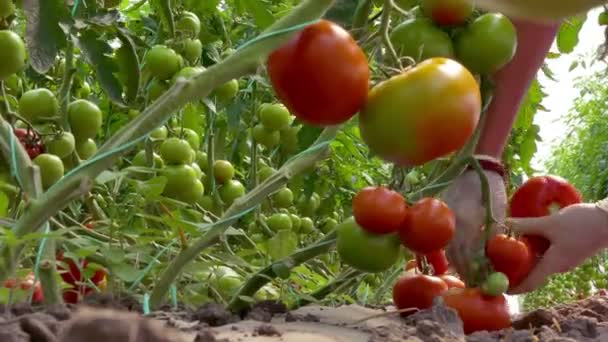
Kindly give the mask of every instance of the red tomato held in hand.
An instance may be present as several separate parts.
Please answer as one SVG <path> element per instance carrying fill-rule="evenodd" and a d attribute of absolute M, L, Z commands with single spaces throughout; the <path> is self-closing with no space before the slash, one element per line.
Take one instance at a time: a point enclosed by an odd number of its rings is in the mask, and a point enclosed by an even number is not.
<path fill-rule="evenodd" d="M 289 42 L 272 53 L 268 60 L 268 72 L 273 86 L 279 98 L 291 112 L 300 120 L 314 126 L 328 126 L 340 124 L 348 120 L 358 112 L 365 103 L 368 95 L 370 73 L 366 55 L 349 33 L 338 25 L 326 20 L 322 20 L 317 23 L 307 26 Z"/>
<path fill-rule="evenodd" d="M 398 279 L 393 288 L 393 297 L 394 305 L 400 310 L 410 308 L 425 309 L 432 306 L 434 298 L 448 290 L 448 286 L 444 281 L 437 277 L 420 274 L 409 274 Z M 406 316 L 415 312 L 415 311 L 401 313 L 402 316 Z"/>
<path fill-rule="evenodd" d="M 534 256 L 529 249 L 528 245 L 524 242 L 508 236 L 504 234 L 499 234 L 490 239 L 486 246 L 486 254 L 492 264 L 495 271 L 504 273 L 509 278 L 509 284 L 511 288 L 516 287 L 529 273 L 533 267 L 535 262 Z"/>
<path fill-rule="evenodd" d="M 466 20 L 473 12 L 474 8 L 473 3 L 469 0 L 421 0 L 421 6 L 425 15 L 433 19 L 434 22 L 440 25 L 450 26 L 463 24 Z"/>
<path fill-rule="evenodd" d="M 442 295 L 444 301 L 447 306 L 457 311 L 460 317 L 463 322 L 465 334 L 470 334 L 477 331 L 481 331 L 485 330 L 490 331 L 500 330 L 511 326 L 511 322 L 507 300 L 504 295 L 490 297 L 483 295 L 478 288 L 468 288 L 464 289 L 456 288 L 452 288 Z"/>
<path fill-rule="evenodd" d="M 404 221 L 407 213 L 407 205 L 402 195 L 397 192 L 382 186 L 378 187 L 367 187 L 358 192 L 352 201 L 353 212 L 356 222 L 363 228 L 371 233 L 382 234 L 394 233 Z"/>
<path fill-rule="evenodd" d="M 445 274 L 448 271 L 449 263 L 445 254 L 445 252 L 443 249 L 424 255 L 417 255 L 416 260 L 417 258 L 417 264 L 419 269 L 423 269 L 422 264 L 422 257 L 426 257 L 427 263 L 432 267 L 433 271 L 433 275 L 437 276 Z"/>
<path fill-rule="evenodd" d="M 521 185 L 512 196 L 510 204 L 510 215 L 513 217 L 540 217 L 550 215 L 568 206 L 582 202 L 582 197 L 575 187 L 563 178 L 551 175 L 539 176 L 531 178 Z M 529 245 L 535 255 L 539 256 L 543 255 L 550 246 L 550 242 L 544 238 L 539 236 L 526 236 Z"/>
<path fill-rule="evenodd" d="M 446 284 L 448 287 L 448 289 L 455 288 L 460 288 L 464 289 L 466 287 L 464 282 L 460 279 L 455 276 L 451 275 L 443 274 L 445 275 L 440 275 L 439 278 L 443 280 Z"/>
<path fill-rule="evenodd" d="M 433 198 L 424 198 L 413 205 L 409 210 L 406 219 L 399 229 L 399 234 L 403 245 L 418 254 L 426 254 L 431 253 L 446 247 L 453 237 L 455 229 L 455 216 L 451 209 L 443 201 Z"/>

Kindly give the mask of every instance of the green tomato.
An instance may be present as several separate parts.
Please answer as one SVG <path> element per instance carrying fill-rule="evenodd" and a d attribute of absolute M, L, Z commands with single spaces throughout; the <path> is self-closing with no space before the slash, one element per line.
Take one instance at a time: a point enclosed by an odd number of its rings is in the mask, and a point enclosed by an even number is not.
<path fill-rule="evenodd" d="M 197 179 L 202 180 L 202 178 L 204 174 L 199 166 L 196 162 L 193 162 L 191 165 L 191 167 L 195 170 L 197 177 Z"/>
<path fill-rule="evenodd" d="M 164 126 L 160 126 L 152 131 L 149 136 L 151 138 L 155 140 L 161 140 L 166 139 L 168 135 L 168 131 L 166 127 Z"/>
<path fill-rule="evenodd" d="M 178 20 L 175 25 L 176 30 L 181 33 L 188 37 L 198 37 L 200 33 L 201 28 L 201 24 L 200 20 L 196 14 L 188 11 L 184 11 L 181 16 Z"/>
<path fill-rule="evenodd" d="M 182 64 L 180 56 L 172 49 L 162 45 L 154 45 L 147 53 L 144 60 L 145 66 L 153 76 L 160 80 L 166 80 L 170 78 L 181 69 Z"/>
<path fill-rule="evenodd" d="M 282 151 L 289 153 L 293 153 L 297 151 L 299 147 L 298 136 L 300 130 L 302 126 L 293 126 L 280 131 L 280 137 L 281 147 Z"/>
<path fill-rule="evenodd" d="M 201 197 L 197 200 L 197 202 L 204 210 L 209 211 L 213 211 L 214 207 L 214 202 L 212 197 L 206 195 Z"/>
<path fill-rule="evenodd" d="M 173 76 L 171 82 L 174 83 L 181 77 L 185 78 L 186 79 L 190 79 L 198 75 L 204 71 L 205 69 L 201 67 L 186 67 L 184 68 L 183 68 Z"/>
<path fill-rule="evenodd" d="M 217 182 L 222 183 L 222 184 L 232 180 L 235 174 L 234 166 L 228 161 L 224 160 L 216 160 L 213 166 L 214 176 Z"/>
<path fill-rule="evenodd" d="M 157 80 L 158 79 L 153 79 L 148 86 L 148 93 L 147 93 L 149 101 L 153 101 L 160 97 L 163 94 L 169 89 L 169 87 L 166 82 Z"/>
<path fill-rule="evenodd" d="M 71 154 L 75 149 L 75 139 L 73 135 L 69 132 L 62 132 L 59 134 L 51 137 L 51 139 L 45 142 L 45 146 L 48 153 L 54 154 L 60 158 L 64 158 Z"/>
<path fill-rule="evenodd" d="M 10 16 L 14 13 L 15 9 L 15 6 L 12 0 L 0 0 L 0 17 L 5 18 Z"/>
<path fill-rule="evenodd" d="M 38 123 L 44 120 L 43 119 L 57 116 L 59 111 L 59 104 L 54 94 L 49 90 L 45 88 L 39 88 L 37 89 L 29 90 L 22 95 L 19 101 L 19 112 L 21 115 L 32 123 Z"/>
<path fill-rule="evenodd" d="M 489 296 L 498 296 L 506 292 L 509 288 L 509 279 L 504 273 L 500 272 L 496 272 L 489 275 L 487 279 L 482 283 L 481 287 L 481 291 L 485 294 Z"/>
<path fill-rule="evenodd" d="M 395 28 L 390 35 L 391 41 L 396 51 L 399 56 L 408 56 L 419 62 L 434 57 L 444 57 L 451 58 L 454 54 L 454 50 L 450 36 L 447 33 L 436 27 L 430 19 L 422 18 L 410 19 L 402 23 Z"/>
<path fill-rule="evenodd" d="M 22 88 L 22 81 L 20 77 L 16 74 L 12 74 L 4 81 L 5 83 L 6 91 L 10 94 L 15 95 L 19 94 Z"/>
<path fill-rule="evenodd" d="M 275 174 L 278 171 L 268 166 L 263 166 L 258 172 L 258 178 L 260 182 L 263 182 L 270 177 Z"/>
<path fill-rule="evenodd" d="M 320 206 L 321 199 L 317 193 L 313 193 L 309 198 L 303 195 L 299 197 L 298 204 L 298 209 L 304 214 L 308 216 L 312 216 L 317 211 Z"/>
<path fill-rule="evenodd" d="M 92 139 L 86 139 L 88 140 L 81 141 L 76 143 L 76 150 L 80 159 L 85 160 L 86 160 L 90 158 L 97 153 L 97 146 L 94 140 Z"/>
<path fill-rule="evenodd" d="M 0 62 L 0 80 L 3 80 L 20 71 L 25 66 L 26 56 L 26 52 L 25 45 L 19 35 L 9 30 L 0 30 Z"/>
<path fill-rule="evenodd" d="M 163 192 L 163 195 L 177 200 L 189 203 L 195 202 L 200 197 L 202 197 L 204 190 L 202 183 L 197 178 L 194 169 L 188 165 L 169 165 L 161 170 L 161 175 L 167 178 L 167 182 Z"/>
<path fill-rule="evenodd" d="M 200 145 L 200 138 L 198 134 L 193 130 L 188 128 L 180 128 L 182 129 L 177 129 L 176 132 L 179 136 L 183 136 L 183 139 L 185 139 L 195 151 L 199 149 Z"/>
<path fill-rule="evenodd" d="M 270 229 L 276 232 L 276 231 L 283 230 L 288 230 L 292 229 L 292 222 L 291 218 L 288 214 L 278 213 L 279 214 L 274 214 L 267 219 L 266 223 Z"/>
<path fill-rule="evenodd" d="M 468 68 L 473 72 L 485 75 L 494 73 L 510 62 L 516 52 L 517 44 L 517 35 L 515 27 L 507 17 L 498 13 L 487 13 L 477 18 L 464 30 L 455 38 L 455 48 L 457 58 Z"/>
<path fill-rule="evenodd" d="M 195 63 L 202 55 L 203 47 L 201 41 L 197 39 L 191 39 L 189 38 L 184 41 L 183 52 L 183 57 L 191 63 Z"/>
<path fill-rule="evenodd" d="M 102 126 L 102 113 L 97 105 L 89 101 L 80 99 L 82 100 L 77 100 L 69 104 L 68 109 L 68 120 L 74 135 L 77 141 L 81 141 L 95 138 L 95 137 Z"/>
<path fill-rule="evenodd" d="M 269 149 L 273 148 L 280 143 L 280 135 L 279 131 L 273 131 L 268 129 L 261 124 L 257 124 L 259 125 L 254 126 L 252 130 L 252 136 L 255 141 L 265 147 Z"/>
<path fill-rule="evenodd" d="M 356 269 L 364 272 L 375 273 L 386 271 L 398 260 L 400 253 L 400 241 L 398 235 L 394 234 L 381 235 L 370 233 L 363 229 L 358 225 L 352 216 L 337 226 L 337 251 L 342 261 L 346 264 Z"/>
<path fill-rule="evenodd" d="M 331 218 L 329 218 L 325 220 L 325 222 L 321 225 L 320 229 L 322 232 L 327 234 L 328 233 L 332 231 L 338 224 L 338 223 L 335 219 Z"/>
<path fill-rule="evenodd" d="M 148 167 L 146 155 L 146 151 L 145 150 L 141 150 L 133 157 L 132 162 L 133 167 L 134 166 L 141 167 Z M 152 163 L 151 167 L 154 168 L 159 168 L 159 169 L 164 167 L 164 162 L 162 158 L 157 154 L 153 153 Z"/>
<path fill-rule="evenodd" d="M 166 139 L 161 145 L 160 148 L 160 153 L 163 160 L 170 164 L 191 164 L 193 161 L 193 154 L 192 149 L 189 143 L 185 140 L 174 137 Z"/>
<path fill-rule="evenodd" d="M 63 177 L 65 169 L 64 170 L 64 165 L 61 159 L 55 155 L 46 153 L 44 153 L 37 156 L 32 162 L 40 168 L 40 172 L 43 189 L 47 189 Z"/>
<path fill-rule="evenodd" d="M 287 108 L 282 104 L 261 104 L 259 111 L 259 117 L 261 122 L 263 126 L 270 130 L 275 131 L 287 129 L 291 123 L 292 119 L 290 114 Z"/>
<path fill-rule="evenodd" d="M 281 189 L 277 192 L 272 195 L 272 200 L 275 206 L 279 208 L 285 208 L 290 207 L 293 203 L 294 197 L 293 193 L 290 189 L 285 187 Z"/>
<path fill-rule="evenodd" d="M 219 102 L 224 104 L 228 103 L 234 99 L 239 90 L 239 85 L 238 80 L 234 79 L 227 82 L 217 88 L 213 91 L 213 94 Z"/>
<path fill-rule="evenodd" d="M 302 217 L 301 220 L 300 232 L 305 234 L 312 233 L 314 230 L 314 223 L 312 219 L 308 217 Z"/>
<path fill-rule="evenodd" d="M 81 98 L 85 98 L 89 97 L 91 93 L 91 89 L 89 84 L 85 81 L 84 80 L 78 89 L 77 89 L 75 93 L 76 97 Z"/>
<path fill-rule="evenodd" d="M 302 220 L 298 215 L 294 214 L 289 214 L 289 216 L 292 222 L 292 227 L 293 231 L 298 232 L 300 231 L 302 224 Z"/>
<path fill-rule="evenodd" d="M 202 151 L 196 151 L 196 153 L 195 160 L 198 165 L 202 171 L 207 171 L 209 167 L 209 163 L 207 153 L 206 153 Z"/>
<path fill-rule="evenodd" d="M 219 190 L 220 197 L 225 204 L 230 205 L 237 199 L 245 195 L 246 190 L 243 184 L 237 180 L 229 180 L 222 185 Z"/>

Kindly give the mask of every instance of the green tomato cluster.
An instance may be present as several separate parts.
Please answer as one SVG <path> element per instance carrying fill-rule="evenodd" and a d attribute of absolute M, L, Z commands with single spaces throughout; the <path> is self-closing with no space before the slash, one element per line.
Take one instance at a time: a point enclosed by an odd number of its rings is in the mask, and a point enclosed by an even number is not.
<path fill-rule="evenodd" d="M 259 123 L 252 128 L 251 134 L 254 141 L 268 149 L 271 149 L 281 144 L 282 149 L 289 147 L 289 150 L 295 150 L 297 147 L 297 137 L 300 127 L 296 126 L 292 127 L 293 118 L 285 106 L 277 103 L 273 104 L 264 103 L 259 108 L 258 115 Z"/>

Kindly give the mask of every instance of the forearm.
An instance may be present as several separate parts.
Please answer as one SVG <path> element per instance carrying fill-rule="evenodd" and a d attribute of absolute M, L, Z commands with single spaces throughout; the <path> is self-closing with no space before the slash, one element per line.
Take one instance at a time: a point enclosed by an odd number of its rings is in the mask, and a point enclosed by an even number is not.
<path fill-rule="evenodd" d="M 487 117 L 477 147 L 476 153 L 500 158 L 507 141 L 520 106 L 531 84 L 544 61 L 556 35 L 559 24 L 543 25 L 520 21 L 514 21 L 517 30 L 518 44 L 517 51 L 512 61 L 494 75 L 495 85 L 494 97 L 488 109 Z"/>

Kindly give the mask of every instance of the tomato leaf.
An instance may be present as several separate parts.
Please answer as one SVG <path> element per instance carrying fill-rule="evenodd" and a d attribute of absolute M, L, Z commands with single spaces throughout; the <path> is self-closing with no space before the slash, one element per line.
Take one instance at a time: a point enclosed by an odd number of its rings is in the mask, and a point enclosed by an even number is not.
<path fill-rule="evenodd" d="M 247 12 L 252 13 L 256 26 L 261 29 L 264 29 L 274 23 L 275 19 L 271 12 L 269 10 L 270 4 L 267 3 L 267 1 L 259 0 L 242 0 L 242 4 L 243 4 Z"/>
<path fill-rule="evenodd" d="M 324 18 L 337 23 L 342 26 L 347 27 L 351 26 L 353 19 L 354 15 L 358 5 L 358 1 L 350 0 L 338 0 L 333 7 L 328 10 Z"/>
<path fill-rule="evenodd" d="M 10 201 L 9 197 L 8 196 L 5 192 L 1 191 L 0 192 L 0 217 L 7 217 L 8 215 L 8 209 Z"/>
<path fill-rule="evenodd" d="M 138 93 L 140 82 L 140 62 L 136 52 L 134 43 L 128 34 L 124 29 L 117 29 L 118 37 L 121 41 L 122 45 L 116 52 L 116 60 L 120 71 L 118 76 L 125 89 L 125 96 L 128 103 L 134 101 Z"/>
<path fill-rule="evenodd" d="M 144 182 L 139 182 L 137 186 L 138 190 L 148 201 L 158 199 L 161 195 L 164 190 L 167 183 L 167 178 L 163 176 L 158 176 L 160 177 L 155 177 L 151 179 Z"/>
<path fill-rule="evenodd" d="M 28 49 L 30 65 L 39 73 L 46 73 L 53 65 L 57 56 L 59 49 L 65 46 L 65 35 L 59 23 L 67 24 L 71 24 L 71 18 L 63 0 L 23 0 L 23 8 L 25 13 L 26 27 L 25 41 Z"/>
<path fill-rule="evenodd" d="M 102 250 L 103 255 L 106 259 L 107 261 L 113 264 L 117 264 L 123 262 L 125 258 L 125 252 L 119 247 L 110 247 L 110 248 Z"/>
<path fill-rule="evenodd" d="M 125 263 L 117 263 L 119 264 L 114 264 L 110 266 L 111 272 L 116 276 L 122 280 L 126 282 L 132 282 L 136 280 L 140 277 L 141 273 L 135 268 L 129 264 Z"/>
<path fill-rule="evenodd" d="M 270 256 L 273 260 L 278 260 L 288 256 L 294 252 L 297 248 L 298 241 L 297 237 L 294 233 L 289 230 L 279 230 L 275 236 L 268 240 L 268 252 Z"/>
<path fill-rule="evenodd" d="M 520 159 L 523 167 L 527 175 L 531 176 L 534 171 L 530 165 L 532 159 L 537 150 L 537 146 L 538 134 L 541 128 L 537 125 L 532 125 L 528 130 L 524 136 L 523 140 L 520 146 Z"/>
<path fill-rule="evenodd" d="M 156 12 L 160 14 L 161 18 L 161 22 L 166 26 L 172 36 L 175 36 L 175 23 L 172 11 L 171 0 L 150 0 L 149 2 Z"/>
<path fill-rule="evenodd" d="M 122 93 L 122 86 L 114 74 L 120 70 L 117 64 L 110 56 L 113 51 L 111 47 L 106 40 L 102 40 L 95 31 L 88 29 L 80 32 L 80 36 L 72 35 L 75 44 L 81 49 L 83 55 L 87 62 L 93 66 L 96 72 L 100 85 L 111 100 L 116 104 L 123 106 Z"/>
<path fill-rule="evenodd" d="M 563 23 L 560 28 L 558 32 L 557 39 L 557 44 L 558 48 L 561 53 L 569 53 L 573 52 L 579 41 L 579 34 L 587 18 L 587 14 L 573 17 Z"/>

